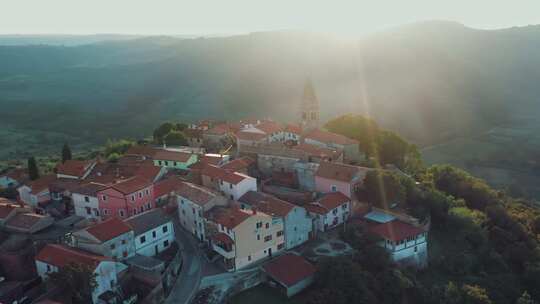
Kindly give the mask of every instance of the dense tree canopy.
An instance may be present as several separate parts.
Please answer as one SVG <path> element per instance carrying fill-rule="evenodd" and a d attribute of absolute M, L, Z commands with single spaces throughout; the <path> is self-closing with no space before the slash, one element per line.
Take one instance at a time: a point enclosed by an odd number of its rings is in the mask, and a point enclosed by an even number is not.
<path fill-rule="evenodd" d="M 72 153 L 70 148 L 68 144 L 66 142 L 63 146 L 62 151 L 62 163 L 63 163 L 68 160 L 71 160 L 72 158 Z"/>
<path fill-rule="evenodd" d="M 28 172 L 30 180 L 35 180 L 39 178 L 40 176 L 39 169 L 37 165 L 36 159 L 34 157 L 30 157 L 28 160 L 27 164 Z"/>

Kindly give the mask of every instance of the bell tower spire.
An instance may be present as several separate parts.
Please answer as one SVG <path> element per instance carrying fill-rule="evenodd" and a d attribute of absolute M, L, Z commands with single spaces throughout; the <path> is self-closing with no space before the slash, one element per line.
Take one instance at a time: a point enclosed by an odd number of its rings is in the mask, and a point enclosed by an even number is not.
<path fill-rule="evenodd" d="M 308 130 L 313 129 L 319 127 L 319 115 L 320 117 L 319 108 L 319 102 L 316 95 L 315 90 L 312 83 L 309 78 L 306 82 L 302 99 L 300 113 L 301 111 L 301 124 L 304 130 Z"/>

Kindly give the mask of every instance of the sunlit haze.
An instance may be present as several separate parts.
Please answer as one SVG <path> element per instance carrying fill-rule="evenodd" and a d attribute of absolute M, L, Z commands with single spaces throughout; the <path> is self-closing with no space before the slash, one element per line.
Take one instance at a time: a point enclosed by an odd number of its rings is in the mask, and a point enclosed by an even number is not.
<path fill-rule="evenodd" d="M 226 34 L 289 29 L 322 31 L 356 35 L 374 31 L 402 24 L 433 19 L 457 21 L 471 27 L 491 29 L 540 23 L 540 1 L 534 0 L 513 1 L 467 0 L 442 1 L 424 0 L 396 1 L 323 1 L 301 0 L 252 1 L 248 0 L 214 1 L 205 0 L 191 1 L 181 0 L 149 1 L 127 0 L 94 0 L 90 1 L 58 0 L 39 1 L 31 0 L 0 0 L 0 34 L 93 34 L 98 33 L 187 35 Z"/>

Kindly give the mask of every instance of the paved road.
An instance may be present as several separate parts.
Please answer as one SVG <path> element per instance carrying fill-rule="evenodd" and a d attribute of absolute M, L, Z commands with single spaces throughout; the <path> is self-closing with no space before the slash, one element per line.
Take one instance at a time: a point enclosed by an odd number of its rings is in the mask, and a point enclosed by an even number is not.
<path fill-rule="evenodd" d="M 183 265 L 180 273 L 171 291 L 164 304 L 188 304 L 198 289 L 201 280 L 203 260 L 199 251 L 196 240 L 185 230 L 175 223 L 175 229 L 177 241 L 182 251 Z"/>

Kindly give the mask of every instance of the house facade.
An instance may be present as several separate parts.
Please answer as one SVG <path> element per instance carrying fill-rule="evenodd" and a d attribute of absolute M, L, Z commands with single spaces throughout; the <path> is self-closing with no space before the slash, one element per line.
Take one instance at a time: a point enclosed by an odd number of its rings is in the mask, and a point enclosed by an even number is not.
<path fill-rule="evenodd" d="M 169 248 L 175 240 L 175 233 L 172 221 L 159 209 L 154 209 L 129 218 L 125 221 L 133 230 L 135 237 L 134 244 L 136 253 L 145 256 L 154 256 Z"/>
<path fill-rule="evenodd" d="M 20 198 L 25 204 L 34 208 L 39 208 L 39 204 L 49 202 L 51 199 L 51 194 L 48 186 L 56 180 L 56 175 L 47 175 L 41 177 L 36 180 L 28 182 L 20 186 L 17 190 Z"/>
<path fill-rule="evenodd" d="M 367 231 L 379 237 L 382 240 L 377 244 L 386 249 L 393 261 L 402 264 L 415 266 L 419 268 L 423 268 L 427 266 L 428 261 L 427 236 L 428 233 L 426 229 L 395 219 L 395 220 L 370 226 Z"/>
<path fill-rule="evenodd" d="M 314 228 L 319 231 L 323 232 L 342 224 L 346 222 L 350 216 L 351 212 L 351 200 L 347 196 L 340 192 L 331 192 L 325 194 L 315 202 L 307 205 L 306 208 L 313 221 Z"/>
<path fill-rule="evenodd" d="M 97 163 L 95 160 L 66 160 L 66 161 L 57 165 L 55 169 L 56 169 L 57 178 L 76 179 L 82 180 L 86 178 L 91 172 Z"/>
<path fill-rule="evenodd" d="M 111 218 L 102 222 L 81 230 L 72 233 L 70 242 L 72 246 L 78 248 L 100 255 L 105 256 L 117 261 L 121 261 L 131 257 L 135 254 L 134 232 L 132 228 L 121 220 L 116 218 Z"/>
<path fill-rule="evenodd" d="M 228 198 L 232 200 L 236 200 L 249 191 L 257 191 L 257 180 L 254 178 L 245 174 L 235 172 L 210 165 L 206 165 L 201 171 L 202 184 L 206 187 L 219 191 L 225 195 Z"/>
<path fill-rule="evenodd" d="M 333 192 L 340 192 L 353 199 L 357 190 L 363 186 L 363 182 L 367 173 L 371 169 L 367 168 L 337 163 L 322 161 L 315 175 L 315 190 L 322 193 Z"/>
<path fill-rule="evenodd" d="M 285 246 L 287 250 L 291 249 L 308 241 L 313 228 L 312 220 L 305 208 L 298 206 L 277 198 L 269 194 L 253 191 L 249 191 L 238 200 L 240 203 L 240 208 L 246 210 L 256 210 L 280 219 L 282 220 L 284 226 Z"/>
<path fill-rule="evenodd" d="M 201 241 L 207 241 L 207 235 L 204 214 L 216 206 L 226 206 L 228 203 L 228 199 L 212 190 L 201 186 L 190 183 L 184 183 L 182 187 L 179 188 L 176 194 L 178 209 L 179 222 L 182 227 L 194 235 L 198 239 Z"/>
<path fill-rule="evenodd" d="M 307 144 L 309 144 L 325 148 L 333 149 L 337 149 L 343 151 L 344 161 L 349 162 L 358 162 L 362 160 L 364 156 L 360 151 L 359 146 L 359 142 L 355 140 L 351 139 L 339 134 L 333 133 L 319 129 L 315 129 L 306 133 L 303 137 L 303 141 Z"/>
<path fill-rule="evenodd" d="M 133 177 L 108 187 L 97 192 L 100 212 L 102 219 L 113 217 L 117 217 L 123 219 L 151 209 L 155 207 L 153 189 L 153 184 L 146 179 L 139 177 Z"/>
<path fill-rule="evenodd" d="M 77 215 L 87 219 L 99 221 L 101 220 L 101 216 L 100 209 L 99 205 L 98 192 L 107 188 L 107 186 L 101 184 L 95 183 L 89 183 L 83 185 L 72 192 L 72 199 L 76 216 Z"/>
<path fill-rule="evenodd" d="M 155 166 L 164 167 L 172 169 L 176 169 L 187 170 L 190 165 L 196 163 L 198 158 L 197 154 L 193 153 L 184 152 L 178 151 L 160 150 L 155 153 L 153 161 Z"/>
<path fill-rule="evenodd" d="M 99 303 L 99 296 L 108 291 L 115 290 L 118 282 L 116 274 L 116 263 L 109 258 L 93 254 L 85 251 L 79 250 L 65 246 L 53 244 L 48 244 L 36 255 L 35 262 L 38 275 L 45 281 L 50 273 L 59 271 L 61 268 L 66 266 L 70 263 L 74 263 L 86 265 L 92 269 L 95 276 L 96 286 L 92 293 L 92 302 L 95 304 Z"/>
<path fill-rule="evenodd" d="M 271 257 L 285 249 L 284 228 L 282 220 L 255 210 L 250 211 L 232 207 L 230 208 L 213 208 L 208 216 L 208 221 L 212 226 L 214 230 L 210 237 L 213 249 L 216 253 L 220 254 L 223 262 L 228 271 L 235 271 L 241 269 L 265 258 Z"/>

